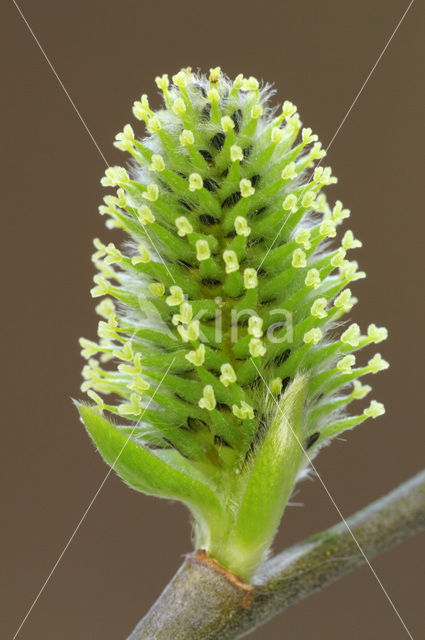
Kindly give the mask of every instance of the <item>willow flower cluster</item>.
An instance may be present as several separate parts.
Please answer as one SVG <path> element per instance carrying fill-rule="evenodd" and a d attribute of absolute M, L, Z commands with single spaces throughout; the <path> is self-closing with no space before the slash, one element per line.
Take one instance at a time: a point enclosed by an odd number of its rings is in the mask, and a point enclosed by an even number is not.
<path fill-rule="evenodd" d="M 338 181 L 322 163 L 325 153 L 311 128 L 303 128 L 296 107 L 287 100 L 279 110 L 270 106 L 271 88 L 252 77 L 229 79 L 217 66 L 207 77 L 184 68 L 169 81 L 167 74 L 155 79 L 165 102 L 160 110 L 152 111 L 146 94 L 133 104 L 133 114 L 147 129 L 138 135 L 129 123 L 116 137 L 115 145 L 133 158 L 127 167 L 108 167 L 101 184 L 116 191 L 106 196 L 99 212 L 107 218 L 106 227 L 123 231 L 127 239 L 119 246 L 96 239 L 93 258 L 97 271 L 92 296 L 101 300 L 96 309 L 100 317 L 97 341 L 80 339 L 85 360 L 83 388 L 93 403 L 79 405 L 80 413 L 102 456 L 130 486 L 149 494 L 180 500 L 188 506 L 194 518 L 195 544 L 234 572 L 248 579 L 267 554 L 295 482 L 324 444 L 348 429 L 384 413 L 384 405 L 374 400 L 360 411 L 346 412 L 350 403 L 361 400 L 372 390 L 359 379 L 389 367 L 378 352 L 364 363 L 357 352 L 388 337 L 386 329 L 371 324 L 364 330 L 345 319 L 357 301 L 349 286 L 364 276 L 350 252 L 362 245 L 349 229 L 339 235 L 339 227 L 351 214 L 339 201 L 330 206 L 322 190 Z"/>

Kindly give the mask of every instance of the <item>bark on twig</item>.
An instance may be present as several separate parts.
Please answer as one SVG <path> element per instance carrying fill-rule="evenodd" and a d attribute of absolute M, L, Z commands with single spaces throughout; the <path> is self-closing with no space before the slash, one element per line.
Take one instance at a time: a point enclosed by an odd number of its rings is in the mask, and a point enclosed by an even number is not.
<path fill-rule="evenodd" d="M 263 564 L 253 579 L 253 585 L 247 584 L 210 559 L 202 551 L 188 556 L 180 569 L 148 613 L 139 623 L 127 640 L 228 640 L 242 637 L 287 607 L 333 581 L 345 573 L 366 562 L 362 550 L 369 559 L 425 528 L 425 470 L 398 488 L 347 519 L 349 528 L 342 522 L 285 551 Z"/>

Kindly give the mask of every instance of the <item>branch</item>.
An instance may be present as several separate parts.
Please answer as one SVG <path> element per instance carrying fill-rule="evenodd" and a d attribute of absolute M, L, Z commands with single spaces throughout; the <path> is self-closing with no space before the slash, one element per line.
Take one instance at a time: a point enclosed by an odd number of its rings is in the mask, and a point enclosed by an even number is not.
<path fill-rule="evenodd" d="M 265 562 L 254 577 L 252 585 L 247 584 L 229 572 L 201 551 L 188 556 L 180 569 L 148 613 L 139 623 L 127 640 L 204 640 L 241 638 L 287 607 L 364 563 L 365 559 L 345 524 L 341 522 Z M 363 551 L 369 559 L 425 528 L 425 470 L 398 488 L 347 519 L 347 523 Z"/>

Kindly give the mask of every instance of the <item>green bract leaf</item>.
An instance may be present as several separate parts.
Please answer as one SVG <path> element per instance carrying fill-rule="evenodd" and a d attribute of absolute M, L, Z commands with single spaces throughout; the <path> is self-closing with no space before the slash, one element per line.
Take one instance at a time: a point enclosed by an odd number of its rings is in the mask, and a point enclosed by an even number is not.
<path fill-rule="evenodd" d="M 166 462 L 152 452 L 134 442 L 131 437 L 123 434 L 110 422 L 103 417 L 95 408 L 77 403 L 77 407 L 83 422 L 90 436 L 106 463 L 110 465 L 125 483 L 134 489 L 152 495 L 181 500 L 196 513 L 201 513 L 208 517 L 219 508 L 219 503 L 215 494 L 210 488 L 189 474 L 180 455 L 177 460 L 170 460 L 171 464 Z"/>
<path fill-rule="evenodd" d="M 270 407 L 271 417 L 269 428 L 259 435 L 260 440 L 256 445 L 258 453 L 251 457 L 236 489 L 238 508 L 235 518 L 229 529 L 222 532 L 227 541 L 223 546 L 220 539 L 214 541 L 217 547 L 211 550 L 232 570 L 236 570 L 243 576 L 251 574 L 264 558 L 276 532 L 285 507 L 292 491 L 304 454 L 303 446 L 301 441 L 303 429 L 304 405 L 308 384 L 308 376 L 298 376 L 288 388 L 278 405 Z"/>

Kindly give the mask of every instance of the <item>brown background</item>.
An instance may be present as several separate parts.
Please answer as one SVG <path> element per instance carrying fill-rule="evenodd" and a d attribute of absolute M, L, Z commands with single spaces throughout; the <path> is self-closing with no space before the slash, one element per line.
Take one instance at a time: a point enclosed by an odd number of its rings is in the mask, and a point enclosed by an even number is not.
<path fill-rule="evenodd" d="M 2 215 L 3 337 L 2 465 L 3 522 L 0 528 L 2 580 L 0 637 L 11 638 L 107 471 L 79 423 L 69 397 L 81 397 L 78 336 L 95 337 L 96 318 L 89 290 L 93 273 L 90 257 L 92 237 L 110 238 L 96 209 L 103 195 L 99 180 L 105 168 L 102 160 L 11 1 L 3 1 L 2 63 L 5 90 L 2 123 Z M 277 100 L 291 99 L 298 105 L 305 125 L 312 126 L 326 146 L 407 6 L 407 1 L 247 1 L 179 2 L 21 0 L 22 9 L 111 165 L 125 159 L 112 145 L 113 137 L 131 117 L 131 102 L 146 91 L 158 105 L 153 76 L 189 65 L 206 70 L 218 64 L 230 74 L 253 74 L 276 83 Z M 370 321 L 389 326 L 391 339 L 381 348 L 393 367 L 373 380 L 376 397 L 387 405 L 387 416 L 363 426 L 322 453 L 318 460 L 319 471 L 343 513 L 347 515 L 421 469 L 424 459 L 422 366 L 423 304 L 423 171 L 419 162 L 423 147 L 422 60 L 420 3 L 416 1 L 331 148 L 328 159 L 340 181 L 330 194 L 352 209 L 351 227 L 366 245 L 357 255 L 369 277 L 355 288 L 361 300 L 352 317 L 364 326 Z M 21 640 L 113 640 L 124 639 L 190 550 L 188 517 L 182 507 L 133 493 L 111 475 L 20 633 Z M 407 637 L 369 569 L 363 568 L 290 610 L 253 634 L 252 638 L 303 640 L 307 638 L 397 640 Z M 412 540 L 374 560 L 374 566 L 416 640 L 424 634 L 424 536 Z M 277 550 L 336 521 L 338 517 L 317 479 L 301 484 L 294 499 L 305 506 L 289 508 L 275 544 Z"/>

